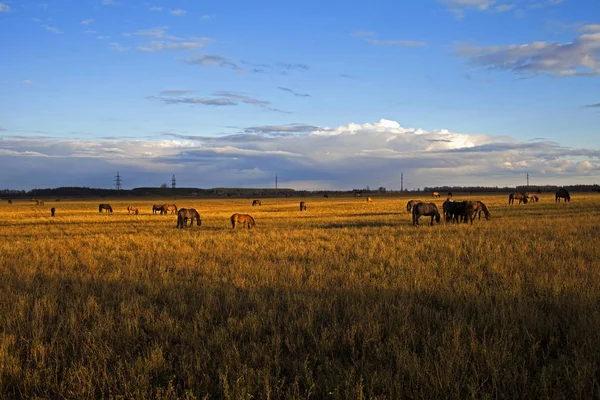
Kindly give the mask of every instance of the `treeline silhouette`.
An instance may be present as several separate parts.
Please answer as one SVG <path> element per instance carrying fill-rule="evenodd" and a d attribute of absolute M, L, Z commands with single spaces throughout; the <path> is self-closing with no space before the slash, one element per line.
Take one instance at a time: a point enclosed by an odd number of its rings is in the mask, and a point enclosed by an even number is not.
<path fill-rule="evenodd" d="M 352 195 L 357 193 L 368 194 L 393 195 L 403 193 L 430 193 L 436 191 L 443 195 L 449 192 L 454 194 L 467 193 L 487 193 L 509 192 L 513 191 L 546 193 L 556 191 L 559 187 L 563 187 L 572 192 L 600 192 L 600 185 L 595 184 L 591 185 L 576 185 L 558 186 L 554 185 L 503 187 L 465 186 L 436 186 L 419 189 L 399 191 L 382 188 L 376 189 L 354 189 L 345 191 L 333 190 L 323 190 L 313 191 L 284 188 L 213 188 L 209 189 L 195 188 L 175 188 L 143 187 L 123 190 L 82 187 L 66 187 L 25 190 L 0 189 L 0 198 L 4 199 L 49 197 L 64 198 L 113 197 L 243 197 L 249 196 L 254 197 L 329 196 L 337 196 Z"/>

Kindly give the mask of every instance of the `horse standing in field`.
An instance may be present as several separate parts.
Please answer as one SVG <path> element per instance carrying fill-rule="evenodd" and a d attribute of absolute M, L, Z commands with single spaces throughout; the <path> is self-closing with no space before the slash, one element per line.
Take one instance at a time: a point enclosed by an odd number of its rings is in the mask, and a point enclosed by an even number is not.
<path fill-rule="evenodd" d="M 113 210 L 110 204 L 99 204 L 99 207 L 98 207 L 100 214 L 104 210 L 111 213 L 113 212 Z"/>
<path fill-rule="evenodd" d="M 453 202 L 447 201 L 444 203 L 443 208 L 446 222 L 450 221 L 458 223 L 462 222 L 466 222 L 470 221 L 472 225 L 475 213 L 475 204 L 471 201 Z"/>
<path fill-rule="evenodd" d="M 250 215 L 246 214 L 237 214 L 237 213 L 232 215 L 230 219 L 232 224 L 232 229 L 235 229 L 237 224 L 241 223 L 243 227 L 248 227 L 248 229 L 252 229 L 255 225 L 255 221 L 254 220 Z"/>
<path fill-rule="evenodd" d="M 50 211 L 51 211 L 51 216 L 54 217 L 55 215 L 55 211 L 56 211 L 54 207 L 52 207 Z"/>
<path fill-rule="evenodd" d="M 60 197 L 59 199 L 56 199 L 55 202 L 60 202 L 61 201 Z"/>
<path fill-rule="evenodd" d="M 407 212 L 411 213 L 413 206 L 423 201 L 419 200 L 409 200 L 406 206 Z"/>
<path fill-rule="evenodd" d="M 192 227 L 195 218 L 197 227 L 201 227 L 201 218 L 199 213 L 195 209 L 191 208 L 191 209 L 182 208 L 178 210 L 177 219 L 177 228 L 185 228 L 187 224 L 187 219 L 190 219 L 190 227 Z"/>
<path fill-rule="evenodd" d="M 307 210 L 306 203 L 303 201 L 302 200 L 299 204 L 300 208 L 300 211 L 305 211 Z"/>
<path fill-rule="evenodd" d="M 177 213 L 177 208 L 175 204 L 170 204 L 172 205 L 163 205 L 163 210 L 162 208 L 161 214 L 166 214 L 170 213 L 173 215 Z"/>
<path fill-rule="evenodd" d="M 128 214 L 134 213 L 132 214 L 138 215 L 139 213 L 139 208 L 131 205 L 127 207 Z"/>
<path fill-rule="evenodd" d="M 367 197 L 367 200 L 366 201 L 370 203 L 374 201 L 373 200 L 371 197 Z"/>
<path fill-rule="evenodd" d="M 328 198 L 329 197 L 326 193 L 324 196 L 324 198 Z"/>
<path fill-rule="evenodd" d="M 12 200 L 8 200 L 8 204 L 13 204 Z"/>
<path fill-rule="evenodd" d="M 434 192 L 432 193 L 432 197 L 436 197 L 438 198 L 440 197 L 440 193 L 436 191 L 437 192 Z"/>
<path fill-rule="evenodd" d="M 440 221 L 440 215 L 437 206 L 433 203 L 419 203 L 412 207 L 412 212 L 413 226 L 419 226 L 419 218 L 422 216 L 431 216 L 431 221 L 430 225 L 433 226 L 434 218 L 438 224 Z"/>
<path fill-rule="evenodd" d="M 507 204 L 511 205 L 514 204 L 514 201 L 517 200 L 520 202 L 518 204 L 524 203 L 525 204 L 529 203 L 528 202 L 528 198 L 526 194 L 524 193 L 516 193 L 512 192 L 514 193 L 510 193 L 509 198 L 509 203 Z"/>
<path fill-rule="evenodd" d="M 261 200 L 253 200 L 252 205 L 253 206 L 262 206 Z"/>
<path fill-rule="evenodd" d="M 563 188 L 561 188 L 557 190 L 555 194 L 555 202 L 560 202 L 560 199 L 563 198 L 564 200 L 564 202 L 570 202 L 570 196 L 569 192 L 565 189 Z"/>
<path fill-rule="evenodd" d="M 35 199 L 31 199 L 34 201 L 35 201 L 36 204 L 34 205 L 38 206 L 43 205 L 45 204 L 43 200 Z"/>
<path fill-rule="evenodd" d="M 481 213 L 483 212 L 485 216 L 485 219 L 488 220 L 491 218 L 491 214 L 488 209 L 486 205 L 483 202 L 479 201 L 475 201 L 474 204 L 475 205 L 474 210 L 474 215 L 473 213 L 472 219 L 474 219 L 477 214 L 480 221 L 481 217 Z"/>
<path fill-rule="evenodd" d="M 160 212 L 161 215 L 163 212 L 164 205 L 158 205 L 154 204 L 152 208 L 152 213 L 155 214 L 158 212 Z"/>

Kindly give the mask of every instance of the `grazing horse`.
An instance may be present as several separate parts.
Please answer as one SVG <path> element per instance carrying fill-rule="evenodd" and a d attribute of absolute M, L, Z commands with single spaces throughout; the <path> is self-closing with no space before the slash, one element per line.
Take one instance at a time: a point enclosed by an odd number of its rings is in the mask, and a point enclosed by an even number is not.
<path fill-rule="evenodd" d="M 539 198 L 536 194 L 528 193 L 526 194 L 528 198 L 528 202 L 539 202 Z"/>
<path fill-rule="evenodd" d="M 8 204 L 13 204 L 12 200 L 8 200 Z"/>
<path fill-rule="evenodd" d="M 521 192 L 517 193 L 513 193 L 515 192 L 509 194 L 509 205 L 514 204 L 515 199 L 516 200 L 519 200 L 519 204 L 523 203 L 526 204 L 528 203 L 528 198 L 526 194 Z"/>
<path fill-rule="evenodd" d="M 452 192 L 448 192 L 448 197 L 453 197 Z"/>
<path fill-rule="evenodd" d="M 155 214 L 159 211 L 161 215 L 163 213 L 164 205 L 158 205 L 154 204 L 152 208 L 152 213 Z"/>
<path fill-rule="evenodd" d="M 557 190 L 555 194 L 555 202 L 560 202 L 560 198 L 564 198 L 564 202 L 570 202 L 570 196 L 569 192 L 565 189 L 563 188 L 561 188 Z"/>
<path fill-rule="evenodd" d="M 431 226 L 433 226 L 434 218 L 438 224 L 440 221 L 440 215 L 437 206 L 433 203 L 421 203 L 423 202 L 417 204 L 413 207 L 412 212 L 413 226 L 419 226 L 419 218 L 422 216 L 431 216 Z"/>
<path fill-rule="evenodd" d="M 185 228 L 187 224 L 187 219 L 190 219 L 190 228 L 193 224 L 195 218 L 196 220 L 197 227 L 201 226 L 201 219 L 200 215 L 196 210 L 192 208 L 188 209 L 184 208 L 180 208 L 177 214 L 177 228 Z"/>
<path fill-rule="evenodd" d="M 300 211 L 305 211 L 307 210 L 306 203 L 303 201 L 302 200 L 299 204 L 300 208 Z"/>
<path fill-rule="evenodd" d="M 248 229 L 252 229 L 255 225 L 255 221 L 254 220 L 250 215 L 246 214 L 237 214 L 237 213 L 232 215 L 230 219 L 232 224 L 232 229 L 235 229 L 237 224 L 241 223 L 243 227 L 248 227 Z"/>
<path fill-rule="evenodd" d="M 445 218 L 445 221 L 448 222 L 451 220 L 452 216 L 452 212 L 454 205 L 454 201 L 449 198 L 447 198 L 443 204 L 442 207 Z"/>
<path fill-rule="evenodd" d="M 483 211 L 486 220 L 488 220 L 491 218 L 491 214 L 488 209 L 486 205 L 483 202 L 479 201 L 475 201 L 474 204 L 474 212 L 472 216 L 472 219 L 474 219 L 476 214 L 477 215 L 479 220 L 481 219 L 481 214 Z"/>
<path fill-rule="evenodd" d="M 163 205 L 163 210 L 162 208 L 161 214 L 168 214 L 169 212 L 173 215 L 177 213 L 177 208 L 175 204 L 170 204 L 172 205 Z"/>
<path fill-rule="evenodd" d="M 100 213 L 102 213 L 103 210 L 106 210 L 106 212 L 110 212 L 111 214 L 113 211 L 113 210 L 110 204 L 99 204 L 99 208 L 98 208 Z"/>
<path fill-rule="evenodd" d="M 131 205 L 127 207 L 128 214 L 134 213 L 136 215 L 140 214 L 139 213 L 139 208 Z"/>
<path fill-rule="evenodd" d="M 432 197 L 436 197 L 438 198 L 440 197 L 440 193 L 436 191 L 437 192 L 434 192 L 432 193 Z"/>
<path fill-rule="evenodd" d="M 35 201 L 36 204 L 34 205 L 38 206 L 43 205 L 45 204 L 43 200 L 35 199 L 31 199 L 34 201 Z"/>
<path fill-rule="evenodd" d="M 324 198 L 328 198 L 329 197 L 326 193 L 324 196 Z"/>
<path fill-rule="evenodd" d="M 359 193 L 355 193 L 355 197 L 361 197 L 361 194 Z"/>
<path fill-rule="evenodd" d="M 253 200 L 252 205 L 253 206 L 257 206 L 255 205 L 262 206 L 261 200 Z"/>
<path fill-rule="evenodd" d="M 423 201 L 419 200 L 409 200 L 406 206 L 407 211 L 409 214 L 412 210 L 413 206 Z"/>
<path fill-rule="evenodd" d="M 54 217 L 55 215 L 55 211 L 56 211 L 54 207 L 52 207 L 50 211 L 51 211 L 51 216 Z"/>
<path fill-rule="evenodd" d="M 474 217 L 476 205 L 472 201 L 452 202 L 447 200 L 444 204 L 443 207 L 446 222 L 450 221 L 458 223 L 461 222 L 466 222 L 470 221 L 471 223 Z"/>
<path fill-rule="evenodd" d="M 61 201 L 60 197 L 59 199 L 56 199 L 55 202 L 60 202 Z"/>
<path fill-rule="evenodd" d="M 373 199 L 371 197 L 367 197 L 367 200 L 365 201 L 369 202 L 373 202 Z"/>

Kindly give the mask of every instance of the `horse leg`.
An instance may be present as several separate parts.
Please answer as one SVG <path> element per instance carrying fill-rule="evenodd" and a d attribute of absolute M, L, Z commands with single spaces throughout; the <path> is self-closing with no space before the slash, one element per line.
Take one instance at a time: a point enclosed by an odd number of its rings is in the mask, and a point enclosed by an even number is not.
<path fill-rule="evenodd" d="M 435 216 L 433 214 L 431 217 L 431 221 L 430 226 L 433 226 L 434 222 L 434 220 Z"/>

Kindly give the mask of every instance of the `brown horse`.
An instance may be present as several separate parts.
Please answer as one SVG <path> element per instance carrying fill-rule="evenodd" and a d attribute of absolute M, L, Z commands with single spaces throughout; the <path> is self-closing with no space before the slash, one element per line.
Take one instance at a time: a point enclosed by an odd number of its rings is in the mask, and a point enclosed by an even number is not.
<path fill-rule="evenodd" d="M 329 197 L 326 193 L 324 196 L 324 198 L 328 198 Z"/>
<path fill-rule="evenodd" d="M 307 210 L 306 203 L 303 201 L 302 201 L 299 203 L 300 207 L 300 211 L 305 211 Z"/>
<path fill-rule="evenodd" d="M 446 222 L 450 221 L 458 223 L 461 222 L 472 222 L 475 212 L 475 205 L 472 201 L 452 202 L 447 200 L 444 204 L 443 207 Z"/>
<path fill-rule="evenodd" d="M 108 212 L 112 213 L 113 211 L 113 210 L 110 204 L 99 204 L 99 206 L 98 208 L 100 213 L 102 213 L 103 210 L 107 210 L 105 211 Z"/>
<path fill-rule="evenodd" d="M 262 206 L 261 200 L 253 200 L 252 205 L 253 206 Z"/>
<path fill-rule="evenodd" d="M 162 208 L 161 214 L 166 214 L 170 213 L 173 215 L 177 213 L 177 208 L 175 204 L 170 204 L 172 205 L 163 205 L 163 210 Z"/>
<path fill-rule="evenodd" d="M 560 199 L 563 198 L 564 200 L 564 202 L 570 202 L 570 196 L 569 192 L 565 189 L 563 188 L 561 188 L 557 190 L 555 194 L 555 202 L 560 202 Z"/>
<path fill-rule="evenodd" d="M 158 205 L 154 204 L 152 208 L 152 213 L 155 214 L 159 211 L 161 215 L 163 213 L 164 205 Z"/>
<path fill-rule="evenodd" d="M 438 224 L 440 221 L 440 215 L 436 205 L 433 203 L 421 203 L 416 204 L 412 209 L 413 226 L 419 226 L 419 218 L 422 216 L 431 216 L 431 226 L 433 226 L 434 218 Z"/>
<path fill-rule="evenodd" d="M 12 200 L 8 200 L 8 204 L 13 204 Z"/>
<path fill-rule="evenodd" d="M 138 215 L 139 213 L 139 208 L 131 205 L 127 207 L 128 214 L 134 213 L 132 214 Z"/>
<path fill-rule="evenodd" d="M 406 206 L 407 212 L 411 213 L 413 206 L 423 201 L 419 200 L 409 200 Z"/>
<path fill-rule="evenodd" d="M 438 198 L 440 197 L 440 193 L 436 191 L 437 192 L 434 192 L 432 193 L 432 197 L 436 197 Z"/>
<path fill-rule="evenodd" d="M 528 202 L 539 202 L 539 197 L 535 194 L 530 193 L 526 193 L 528 200 Z"/>
<path fill-rule="evenodd" d="M 43 205 L 45 204 L 43 200 L 35 199 L 31 199 L 34 201 L 35 201 L 36 204 L 34 205 L 38 206 Z"/>
<path fill-rule="evenodd" d="M 196 210 L 192 208 L 188 209 L 184 208 L 180 208 L 177 214 L 177 228 L 185 228 L 187 225 L 187 220 L 190 219 L 190 227 L 192 227 L 195 218 L 197 227 L 201 227 L 201 219 L 200 215 Z"/>
<path fill-rule="evenodd" d="M 477 215 L 479 220 L 481 219 L 481 214 L 483 211 L 486 220 L 488 220 L 491 218 L 491 214 L 488 209 L 486 205 L 483 202 L 479 201 L 475 201 L 474 203 L 475 207 L 474 208 L 474 212 L 472 216 L 472 219 L 474 219 L 476 214 Z"/>
<path fill-rule="evenodd" d="M 373 199 L 371 197 L 367 197 L 367 200 L 365 201 L 369 202 L 373 202 Z"/>
<path fill-rule="evenodd" d="M 59 199 L 56 199 L 55 202 L 60 202 L 61 201 L 60 197 Z"/>
<path fill-rule="evenodd" d="M 248 229 L 252 229 L 255 225 L 255 221 L 254 220 L 250 215 L 246 214 L 237 214 L 237 213 L 232 215 L 230 219 L 232 224 L 232 228 L 235 229 L 237 224 L 241 223 L 243 227 L 248 227 Z"/>
<path fill-rule="evenodd" d="M 361 197 L 361 194 L 359 193 L 355 193 L 355 197 Z"/>
<path fill-rule="evenodd" d="M 510 193 L 509 198 L 509 205 L 514 204 L 514 201 L 517 200 L 519 201 L 518 205 L 522 203 L 527 204 L 528 202 L 528 198 L 526 194 L 521 192 L 517 193 L 512 192 L 514 193 Z"/>

